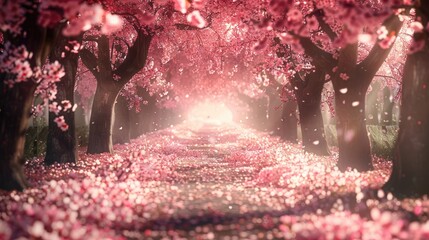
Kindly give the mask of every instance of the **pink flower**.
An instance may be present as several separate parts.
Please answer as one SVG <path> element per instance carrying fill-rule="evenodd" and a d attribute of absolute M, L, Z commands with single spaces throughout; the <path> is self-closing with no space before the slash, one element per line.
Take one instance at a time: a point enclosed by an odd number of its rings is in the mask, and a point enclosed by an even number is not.
<path fill-rule="evenodd" d="M 67 131 L 69 127 L 67 123 L 65 121 L 64 116 L 58 116 L 60 117 L 56 117 L 54 120 L 54 121 L 57 125 L 62 131 Z"/>
<path fill-rule="evenodd" d="M 123 22 L 122 18 L 120 16 L 107 13 L 105 17 L 105 22 L 102 27 L 100 31 L 104 34 L 110 34 L 117 31 L 122 28 Z"/>
<path fill-rule="evenodd" d="M 64 99 L 61 103 L 63 107 L 63 111 L 67 111 L 67 110 L 72 108 L 72 106 L 70 102 L 71 101 L 65 100 Z"/>
<path fill-rule="evenodd" d="M 381 40 L 386 38 L 388 34 L 388 31 L 386 27 L 384 26 L 382 26 L 377 30 L 378 38 L 379 39 Z"/>
<path fill-rule="evenodd" d="M 49 112 L 52 112 L 56 114 L 57 116 L 59 113 L 62 109 L 62 107 L 57 104 L 59 103 L 55 102 L 51 102 L 53 103 L 49 104 Z"/>
<path fill-rule="evenodd" d="M 198 10 L 196 10 L 188 14 L 186 18 L 187 20 L 190 24 L 199 28 L 203 28 L 206 24 L 206 22 Z"/>
<path fill-rule="evenodd" d="M 187 0 L 174 0 L 174 6 L 175 10 L 180 12 L 184 14 L 185 14 L 189 6 L 189 2 L 188 4 Z"/>
<path fill-rule="evenodd" d="M 203 8 L 205 4 L 205 0 L 193 0 L 192 3 L 192 7 L 196 9 L 201 9 Z"/>
<path fill-rule="evenodd" d="M 390 48 L 395 41 L 396 40 L 396 36 L 392 34 L 392 35 L 385 38 L 379 42 L 379 46 L 384 49 L 386 49 Z"/>
<path fill-rule="evenodd" d="M 413 21 L 410 25 L 410 27 L 414 32 L 418 33 L 422 32 L 424 28 L 421 22 L 415 21 L 414 23 Z"/>
<path fill-rule="evenodd" d="M 346 73 L 340 73 L 340 75 L 339 75 L 341 79 L 346 81 L 347 79 L 348 81 L 349 77 Z"/>
<path fill-rule="evenodd" d="M 423 40 L 414 41 L 411 43 L 408 54 L 412 54 L 422 50 L 423 49 L 425 45 L 425 41 L 422 39 Z"/>

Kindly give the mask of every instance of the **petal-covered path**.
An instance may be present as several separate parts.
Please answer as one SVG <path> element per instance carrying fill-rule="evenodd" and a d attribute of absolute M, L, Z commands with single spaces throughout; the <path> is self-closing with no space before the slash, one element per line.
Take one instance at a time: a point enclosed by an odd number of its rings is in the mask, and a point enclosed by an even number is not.
<path fill-rule="evenodd" d="M 283 142 L 276 138 L 238 125 L 214 125 L 192 122 L 142 136 L 129 144 L 115 146 L 115 154 L 86 155 L 82 151 L 79 163 L 75 165 L 46 167 L 41 164 L 42 159 L 30 159 L 25 168 L 33 187 L 22 193 L 0 193 L 0 239 L 14 239 L 19 237 L 49 239 L 266 239 L 429 239 L 429 225 L 427 221 L 429 202 L 425 199 L 398 201 L 389 194 L 377 190 L 387 178 L 390 170 L 390 163 L 381 159 L 374 160 L 376 170 L 368 173 L 359 173 L 354 171 L 340 172 L 335 167 L 336 154 L 331 157 L 318 157 L 303 152 L 299 146 Z"/>

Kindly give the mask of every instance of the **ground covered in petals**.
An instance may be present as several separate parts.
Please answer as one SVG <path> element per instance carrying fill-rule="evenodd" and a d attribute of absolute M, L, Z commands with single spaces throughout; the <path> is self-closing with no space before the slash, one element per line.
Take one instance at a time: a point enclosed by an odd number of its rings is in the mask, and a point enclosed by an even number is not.
<path fill-rule="evenodd" d="M 390 194 L 378 190 L 388 178 L 391 166 L 390 161 L 374 158 L 375 170 L 367 173 L 359 173 L 355 171 L 340 172 L 335 166 L 337 156 L 319 157 L 304 153 L 299 145 L 289 144 L 269 135 L 236 125 L 212 125 L 192 123 L 185 124 L 145 135 L 125 145 L 116 145 L 114 154 L 87 155 L 82 151 L 78 164 L 47 167 L 42 164 L 42 159 L 29 159 L 26 165 L 26 173 L 33 187 L 22 192 L 0 192 L 0 239 L 28 238 L 33 239 L 429 239 L 429 199 L 408 199 L 399 201 Z"/>

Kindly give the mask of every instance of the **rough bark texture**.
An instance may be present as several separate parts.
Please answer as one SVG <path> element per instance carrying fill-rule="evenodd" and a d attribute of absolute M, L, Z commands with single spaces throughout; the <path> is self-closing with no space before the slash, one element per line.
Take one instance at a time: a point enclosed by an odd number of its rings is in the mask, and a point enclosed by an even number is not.
<path fill-rule="evenodd" d="M 23 166 L 26 160 L 23 158 L 25 139 L 25 134 L 30 116 L 30 111 L 34 96 L 36 85 L 32 78 L 26 82 L 16 84 L 12 89 L 2 82 L 6 77 L 10 79 L 8 75 L 4 73 L 0 75 L 0 189 L 7 190 L 23 190 L 28 185 L 23 172 Z M 13 46 L 17 46 L 24 45 L 28 51 L 33 53 L 32 57 L 29 61 L 31 67 L 41 66 L 45 61 L 50 50 L 50 47 L 54 39 L 53 31 L 40 27 L 37 23 L 37 12 L 26 15 L 26 19 L 22 26 L 25 36 L 20 35 L 12 36 L 4 34 L 5 41 L 10 41 Z M 37 5 L 36 0 L 32 3 Z"/>
<path fill-rule="evenodd" d="M 296 102 L 292 101 L 287 101 L 289 102 L 284 102 L 282 108 L 282 114 L 281 118 L 279 122 L 278 129 L 279 130 L 275 131 L 275 135 L 279 136 L 282 139 L 290 142 L 297 143 L 298 139 L 298 122 L 296 114 L 297 106 Z"/>
<path fill-rule="evenodd" d="M 88 148 L 87 153 L 92 154 L 107 152 L 113 152 L 112 139 L 112 130 L 114 114 L 114 104 L 118 95 L 118 91 L 102 88 L 104 87 L 97 87 L 93 104 L 92 109 L 90 121 L 90 126 Z"/>
<path fill-rule="evenodd" d="M 62 131 L 54 122 L 54 118 L 59 117 L 55 113 L 49 112 L 49 127 L 46 154 L 44 161 L 45 165 L 51 165 L 57 163 L 74 163 L 78 161 L 77 147 L 77 143 L 75 127 L 75 113 L 71 109 L 66 112 L 61 112 L 59 116 L 64 116 L 64 119 L 70 128 L 66 131 Z M 67 46 L 69 41 L 74 40 L 81 41 L 81 36 L 74 38 L 67 38 L 60 35 L 57 39 L 55 46 L 50 55 L 50 62 L 59 61 L 65 71 L 65 75 L 57 85 L 57 93 L 55 101 L 60 103 L 64 100 L 70 101 L 71 105 L 74 106 L 74 89 L 79 55 L 69 51 L 64 53 L 65 46 Z"/>
<path fill-rule="evenodd" d="M 33 93 L 35 89 L 35 84 L 31 82 L 27 82 L 14 86 L 13 90 L 8 88 L 6 84 L 0 84 L 0 131 L 1 135 L 0 139 L 1 143 L 0 148 L 0 189 L 7 190 L 22 190 L 29 185 L 28 184 L 23 173 L 23 166 L 26 160 L 23 158 L 25 139 L 25 133 L 27 129 L 30 112 L 33 100 Z"/>
<path fill-rule="evenodd" d="M 297 100 L 298 109 L 301 128 L 303 146 L 305 151 L 319 155 L 329 155 L 330 153 L 325 137 L 325 133 L 323 119 L 321 111 L 321 96 L 324 84 L 324 71 L 317 71 L 307 74 L 303 80 L 298 75 L 293 82 L 295 95 Z"/>
<path fill-rule="evenodd" d="M 429 194 L 429 176 L 428 172 L 429 166 L 429 108 L 426 106 L 429 101 L 429 42 L 427 39 L 428 30 L 425 35 L 415 34 L 413 39 L 420 39 L 425 38 L 425 48 L 421 51 L 415 53 L 408 56 L 405 64 L 402 82 L 402 97 L 400 122 L 399 126 L 400 128 L 395 150 L 393 161 L 393 170 L 389 180 L 384 187 L 387 190 L 392 192 L 399 197 L 416 197 Z M 427 26 L 429 15 L 429 0 L 422 0 L 420 9 L 417 12 L 423 20 L 423 26 Z"/>

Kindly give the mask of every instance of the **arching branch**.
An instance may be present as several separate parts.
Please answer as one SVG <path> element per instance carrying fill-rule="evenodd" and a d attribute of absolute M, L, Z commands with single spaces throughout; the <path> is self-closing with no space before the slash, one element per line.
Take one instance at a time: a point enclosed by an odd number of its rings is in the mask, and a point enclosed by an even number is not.
<path fill-rule="evenodd" d="M 393 46 L 393 44 L 387 49 L 383 48 L 379 45 L 379 41 L 375 43 L 368 55 L 358 66 L 358 71 L 365 74 L 374 75 L 379 69 L 390 52 Z M 389 34 L 393 33 L 398 34 L 403 24 L 400 20 L 398 16 L 393 15 L 386 19 L 383 24 L 389 32 Z"/>
<path fill-rule="evenodd" d="M 325 16 L 323 9 L 318 9 L 314 11 L 314 15 L 316 18 L 322 31 L 323 31 L 327 34 L 330 39 L 331 40 L 335 40 L 337 37 L 337 35 L 332 29 L 326 22 L 324 18 Z"/>
<path fill-rule="evenodd" d="M 145 66 L 149 50 L 151 40 L 153 36 L 142 29 L 138 29 L 137 32 L 138 35 L 133 44 L 128 50 L 127 54 L 124 61 L 121 64 L 113 73 L 120 76 L 120 82 L 124 84 L 136 74 Z"/>
<path fill-rule="evenodd" d="M 85 48 L 84 48 L 80 50 L 79 54 L 83 63 L 94 76 L 97 76 L 99 72 L 98 73 L 97 64 L 98 61 L 96 56 L 89 50 Z"/>

